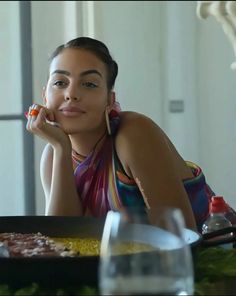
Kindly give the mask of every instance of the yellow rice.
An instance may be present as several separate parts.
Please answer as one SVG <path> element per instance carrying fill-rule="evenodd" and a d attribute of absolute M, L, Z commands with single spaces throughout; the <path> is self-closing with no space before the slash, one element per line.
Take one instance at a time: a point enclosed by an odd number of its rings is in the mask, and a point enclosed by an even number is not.
<path fill-rule="evenodd" d="M 100 240 L 92 238 L 60 238 L 56 237 L 58 238 L 52 238 L 56 243 L 60 243 L 64 244 L 65 247 L 77 253 L 81 256 L 95 256 L 99 255 L 100 251 Z"/>
<path fill-rule="evenodd" d="M 51 238 L 57 243 L 63 244 L 66 248 L 67 248 L 77 253 L 81 256 L 98 256 L 100 253 L 100 248 L 101 242 L 99 239 L 91 238 L 61 238 L 57 237 L 55 238 Z M 143 243 L 135 243 L 129 242 L 131 243 L 120 243 L 117 247 L 115 253 L 118 254 L 128 254 L 153 250 L 153 249 L 150 245 Z"/>

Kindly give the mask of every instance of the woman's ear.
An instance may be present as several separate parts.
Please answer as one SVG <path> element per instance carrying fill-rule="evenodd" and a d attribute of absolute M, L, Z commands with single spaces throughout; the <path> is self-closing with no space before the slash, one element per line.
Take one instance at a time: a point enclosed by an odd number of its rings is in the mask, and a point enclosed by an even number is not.
<path fill-rule="evenodd" d="M 47 101 L 46 96 L 46 87 L 44 86 L 42 90 L 42 97 L 44 105 L 46 105 Z"/>
<path fill-rule="evenodd" d="M 114 91 L 111 91 L 109 95 L 107 109 L 110 111 L 113 107 L 114 104 L 116 100 L 116 95 Z"/>

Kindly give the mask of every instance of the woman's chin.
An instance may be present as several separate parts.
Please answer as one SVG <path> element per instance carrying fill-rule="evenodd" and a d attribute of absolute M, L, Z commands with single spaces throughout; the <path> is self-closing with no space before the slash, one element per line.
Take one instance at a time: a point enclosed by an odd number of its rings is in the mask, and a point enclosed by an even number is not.
<path fill-rule="evenodd" d="M 79 133 L 84 132 L 84 130 L 73 127 L 70 127 L 62 125 L 61 127 L 66 134 L 69 135 L 74 135 Z"/>

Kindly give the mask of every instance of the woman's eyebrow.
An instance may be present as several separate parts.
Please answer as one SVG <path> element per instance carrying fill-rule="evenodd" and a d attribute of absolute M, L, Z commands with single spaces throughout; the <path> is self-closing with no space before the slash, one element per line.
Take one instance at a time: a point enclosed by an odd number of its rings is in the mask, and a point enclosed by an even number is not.
<path fill-rule="evenodd" d="M 68 76 L 72 75 L 71 74 L 71 73 L 65 70 L 62 70 L 58 69 L 54 71 L 50 74 L 52 75 L 55 74 L 62 74 Z"/>
<path fill-rule="evenodd" d="M 80 73 L 80 76 L 85 76 L 91 74 L 96 74 L 100 76 L 101 78 L 102 76 L 102 75 L 98 70 L 94 69 L 89 69 L 91 70 L 87 70 Z"/>
<path fill-rule="evenodd" d="M 96 74 L 100 76 L 101 78 L 102 76 L 102 75 L 98 70 L 94 69 L 88 69 L 90 70 L 86 70 L 80 73 L 81 78 L 83 76 L 85 76 L 91 74 Z M 56 74 L 62 74 L 68 76 L 72 75 L 71 74 L 71 73 L 65 70 L 56 69 L 58 70 L 53 71 L 51 75 Z"/>

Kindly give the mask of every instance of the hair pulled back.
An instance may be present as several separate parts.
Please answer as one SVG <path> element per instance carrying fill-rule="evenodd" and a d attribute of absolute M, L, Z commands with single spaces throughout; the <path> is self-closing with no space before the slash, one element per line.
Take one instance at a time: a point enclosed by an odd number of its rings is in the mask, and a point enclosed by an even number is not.
<path fill-rule="evenodd" d="M 91 52 L 105 64 L 107 69 L 107 84 L 108 90 L 112 90 L 114 86 L 115 82 L 118 72 L 118 66 L 111 56 L 109 51 L 106 45 L 102 42 L 98 40 L 88 37 L 79 37 L 68 41 L 68 42 L 57 47 L 55 51 L 51 54 L 50 61 L 51 61 L 63 51 L 64 49 L 69 48 L 74 48 L 83 49 L 87 50 Z"/>

